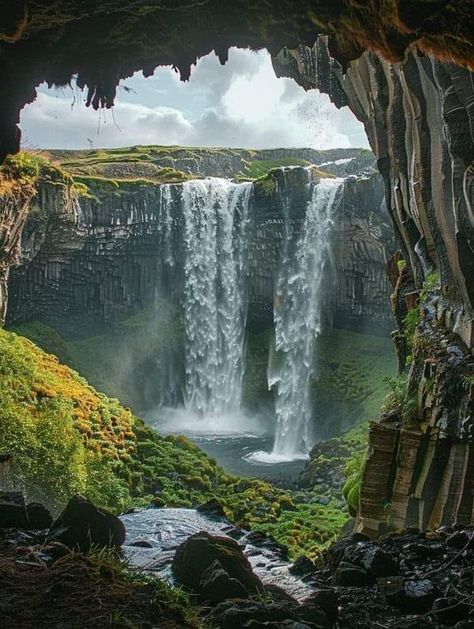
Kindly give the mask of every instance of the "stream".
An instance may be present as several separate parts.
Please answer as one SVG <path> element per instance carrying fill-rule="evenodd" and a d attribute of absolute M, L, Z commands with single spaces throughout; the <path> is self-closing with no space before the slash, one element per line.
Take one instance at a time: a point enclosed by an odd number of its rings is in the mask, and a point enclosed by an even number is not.
<path fill-rule="evenodd" d="M 120 516 L 127 530 L 124 552 L 132 565 L 148 573 L 159 576 L 174 584 L 171 565 L 177 547 L 192 535 L 201 531 L 206 531 L 211 534 L 234 538 L 240 544 L 254 571 L 266 586 L 277 586 L 282 589 L 289 595 L 300 601 L 307 597 L 312 591 L 311 587 L 289 572 L 290 563 L 283 558 L 279 549 L 268 540 L 261 542 L 256 535 L 250 532 L 237 529 L 224 519 L 212 518 L 193 509 L 173 508 L 149 508 Z"/>

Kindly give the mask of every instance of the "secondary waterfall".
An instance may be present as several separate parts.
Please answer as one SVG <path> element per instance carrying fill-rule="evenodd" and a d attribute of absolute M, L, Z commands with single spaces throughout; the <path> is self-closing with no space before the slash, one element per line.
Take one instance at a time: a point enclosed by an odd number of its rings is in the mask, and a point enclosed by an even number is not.
<path fill-rule="evenodd" d="M 282 264 L 277 286 L 274 310 L 277 358 L 275 373 L 269 376 L 269 386 L 277 386 L 276 409 L 276 429 L 273 450 L 270 456 L 274 460 L 290 460 L 307 455 L 313 443 L 313 427 L 310 382 L 315 376 L 315 342 L 321 331 L 322 280 L 329 253 L 329 233 L 333 215 L 341 196 L 343 179 L 324 179 L 312 187 L 301 234 L 295 243 L 288 214 L 285 218 L 285 238 Z"/>
<path fill-rule="evenodd" d="M 248 224 L 248 207 L 252 183 L 236 183 L 223 179 L 212 178 L 187 182 L 183 186 L 184 240 L 184 315 L 186 335 L 185 354 L 185 405 L 187 410 L 200 416 L 220 416 L 213 428 L 224 428 L 225 415 L 238 412 L 240 407 L 243 367 L 243 350 L 246 314 L 246 304 L 244 280 L 247 259 L 246 250 L 246 231 Z"/>

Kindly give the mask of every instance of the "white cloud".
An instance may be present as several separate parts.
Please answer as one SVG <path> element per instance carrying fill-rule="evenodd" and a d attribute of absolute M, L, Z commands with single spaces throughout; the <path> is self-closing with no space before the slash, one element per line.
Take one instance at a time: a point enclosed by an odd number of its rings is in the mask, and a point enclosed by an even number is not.
<path fill-rule="evenodd" d="M 26 107 L 22 113 L 23 144 L 45 148 L 88 148 L 90 138 L 95 147 L 115 147 L 136 144 L 175 144 L 207 146 L 215 145 L 256 148 L 309 146 L 316 148 L 324 148 L 367 145 L 362 127 L 348 110 L 337 110 L 330 102 L 327 96 L 314 91 L 306 92 L 289 79 L 276 79 L 268 52 L 258 52 L 231 50 L 228 64 L 224 68 L 213 54 L 199 61 L 188 83 L 178 82 L 176 73 L 169 68 L 161 68 L 148 80 L 137 74 L 125 83 L 133 91 L 119 90 L 114 111 L 96 112 L 83 106 L 84 95 L 78 89 L 54 91 L 42 87 L 35 103 Z"/>

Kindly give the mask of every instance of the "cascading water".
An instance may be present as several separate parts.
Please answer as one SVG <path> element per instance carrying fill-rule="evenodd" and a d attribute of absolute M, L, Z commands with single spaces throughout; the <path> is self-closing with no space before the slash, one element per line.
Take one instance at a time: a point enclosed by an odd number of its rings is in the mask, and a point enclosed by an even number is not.
<path fill-rule="evenodd" d="M 248 205 L 252 186 L 249 182 L 236 184 L 228 180 L 214 178 L 187 182 L 183 186 L 184 240 L 185 257 L 184 314 L 186 334 L 185 359 L 186 371 L 185 394 L 185 405 L 187 410 L 202 417 L 214 417 L 213 426 L 216 431 L 226 426 L 221 425 L 227 415 L 239 412 L 243 372 L 243 351 L 246 311 L 244 279 L 247 259 L 246 250 L 246 231 L 248 224 Z"/>
<path fill-rule="evenodd" d="M 315 344 L 321 330 L 322 281 L 329 254 L 329 236 L 333 215 L 341 196 L 343 179 L 323 179 L 317 185 L 309 184 L 312 188 L 301 235 L 295 239 L 287 207 L 285 219 L 285 233 L 282 265 L 277 284 L 274 310 L 275 328 L 276 366 L 269 373 L 269 387 L 276 386 L 276 429 L 272 453 L 257 452 L 252 459 L 269 462 L 286 461 L 306 457 L 313 443 L 313 427 L 310 382 L 315 376 Z"/>

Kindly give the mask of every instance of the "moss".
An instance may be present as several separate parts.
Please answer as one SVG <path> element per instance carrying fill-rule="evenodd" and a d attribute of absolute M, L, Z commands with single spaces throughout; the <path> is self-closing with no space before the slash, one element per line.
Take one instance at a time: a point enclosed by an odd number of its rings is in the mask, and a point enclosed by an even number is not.
<path fill-rule="evenodd" d="M 286 166 L 309 166 L 311 163 L 306 160 L 294 157 L 282 157 L 278 159 L 259 159 L 248 161 L 240 174 L 241 177 L 247 179 L 258 179 L 269 174 L 271 170 Z"/>
<path fill-rule="evenodd" d="M 305 555 L 312 559 L 316 558 L 339 537 L 342 528 L 349 518 L 348 514 L 339 508 L 333 501 L 327 505 L 315 504 L 298 504 L 294 510 L 283 512 L 276 522 L 267 522 L 253 527 L 258 531 L 268 535 L 277 542 L 287 547 L 290 559 L 295 560 L 298 556 Z"/>

